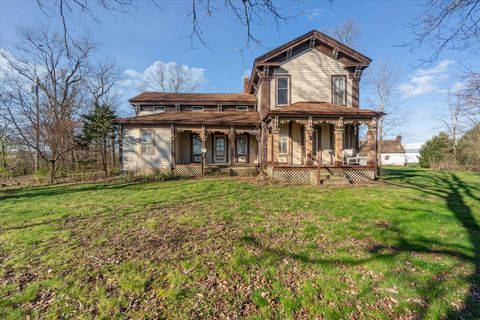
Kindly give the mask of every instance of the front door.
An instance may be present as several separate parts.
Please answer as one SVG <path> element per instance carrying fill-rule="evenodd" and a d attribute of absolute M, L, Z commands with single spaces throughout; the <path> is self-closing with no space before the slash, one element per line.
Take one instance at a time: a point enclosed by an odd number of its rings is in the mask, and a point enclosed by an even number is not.
<path fill-rule="evenodd" d="M 214 138 L 214 163 L 226 163 L 226 136 L 224 135 L 215 135 Z"/>

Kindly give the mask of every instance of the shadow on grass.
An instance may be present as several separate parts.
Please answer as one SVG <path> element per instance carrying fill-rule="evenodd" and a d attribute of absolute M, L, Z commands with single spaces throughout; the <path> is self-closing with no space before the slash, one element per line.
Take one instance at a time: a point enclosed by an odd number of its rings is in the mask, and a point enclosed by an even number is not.
<path fill-rule="evenodd" d="M 288 257 L 306 263 L 321 265 L 329 264 L 336 265 L 342 264 L 354 266 L 370 262 L 375 260 L 390 259 L 402 253 L 415 254 L 426 254 L 441 255 L 455 258 L 465 263 L 472 263 L 475 267 L 475 271 L 467 278 L 470 285 L 469 292 L 460 308 L 447 311 L 447 319 L 480 319 L 480 227 L 475 218 L 472 210 L 467 203 L 466 198 L 475 201 L 480 201 L 480 197 L 474 193 L 480 191 L 480 189 L 465 182 L 456 173 L 406 169 L 391 172 L 396 182 L 386 182 L 394 185 L 409 188 L 438 197 L 444 200 L 448 209 L 461 224 L 467 233 L 473 250 L 472 254 L 466 254 L 461 252 L 465 247 L 440 242 L 423 237 L 417 237 L 414 241 L 407 239 L 402 235 L 402 231 L 395 226 L 386 226 L 386 230 L 396 242 L 395 246 L 375 245 L 369 248 L 369 258 L 310 258 L 309 254 L 295 253 L 281 249 L 264 246 L 254 237 L 246 236 L 241 239 L 259 248 L 267 254 L 272 254 L 282 258 Z M 445 278 L 445 274 L 438 274 L 421 288 L 418 288 L 418 292 L 426 303 L 416 315 L 417 320 L 427 317 L 430 306 L 439 301 L 448 290 L 443 282 Z"/>

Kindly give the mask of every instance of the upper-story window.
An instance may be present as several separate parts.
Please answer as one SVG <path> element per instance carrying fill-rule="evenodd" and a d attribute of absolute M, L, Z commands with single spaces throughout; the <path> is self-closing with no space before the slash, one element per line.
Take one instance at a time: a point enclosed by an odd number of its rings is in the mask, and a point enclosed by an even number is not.
<path fill-rule="evenodd" d="M 236 106 L 236 111 L 248 111 L 248 106 Z"/>
<path fill-rule="evenodd" d="M 346 105 L 346 76 L 342 75 L 338 76 L 332 76 L 332 103 L 336 105 Z"/>
<path fill-rule="evenodd" d="M 166 110 L 165 106 L 141 106 L 141 111 L 152 112 L 164 112 Z"/>
<path fill-rule="evenodd" d="M 289 85 L 290 85 L 289 81 L 289 77 L 277 77 L 276 80 L 276 89 L 277 87 L 276 94 L 276 105 L 279 106 L 284 106 L 289 105 Z"/>
<path fill-rule="evenodd" d="M 204 111 L 204 107 L 202 106 L 192 106 L 192 111 Z"/>

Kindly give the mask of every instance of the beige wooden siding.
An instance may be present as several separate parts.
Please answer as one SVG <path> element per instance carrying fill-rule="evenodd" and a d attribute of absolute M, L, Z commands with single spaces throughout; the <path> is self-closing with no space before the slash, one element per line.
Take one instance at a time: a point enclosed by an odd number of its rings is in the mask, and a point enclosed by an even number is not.
<path fill-rule="evenodd" d="M 301 101 L 319 101 L 332 102 L 331 93 L 331 75 L 347 75 L 347 105 L 352 105 L 352 80 L 348 78 L 348 73 L 340 62 L 314 49 L 311 49 L 299 55 L 294 57 L 283 64 L 279 68 L 274 70 L 275 75 L 287 74 L 290 75 L 291 104 Z M 270 85 L 271 90 L 270 95 L 271 105 L 272 109 L 276 107 L 276 82 L 273 78 Z"/>
<path fill-rule="evenodd" d="M 123 168 L 126 170 L 132 170 L 156 168 L 169 168 L 171 164 L 171 135 L 169 126 L 162 126 L 145 128 L 154 132 L 154 154 L 150 155 L 141 155 L 141 127 L 137 126 L 126 126 L 123 130 Z"/>

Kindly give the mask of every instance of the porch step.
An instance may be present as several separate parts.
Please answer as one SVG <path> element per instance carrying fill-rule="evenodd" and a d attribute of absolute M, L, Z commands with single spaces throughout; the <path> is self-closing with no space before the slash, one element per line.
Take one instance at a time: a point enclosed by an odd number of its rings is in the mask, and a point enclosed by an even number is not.
<path fill-rule="evenodd" d="M 346 176 L 343 170 L 344 169 L 333 169 L 333 170 L 330 168 L 320 173 L 320 185 L 325 186 L 346 186 L 351 184 L 351 182 Z"/>
<path fill-rule="evenodd" d="M 230 169 L 227 167 L 211 167 L 205 169 L 205 174 L 211 176 L 229 176 L 230 174 Z"/>

